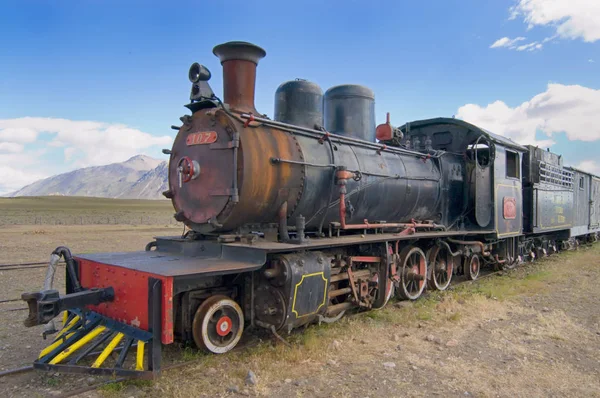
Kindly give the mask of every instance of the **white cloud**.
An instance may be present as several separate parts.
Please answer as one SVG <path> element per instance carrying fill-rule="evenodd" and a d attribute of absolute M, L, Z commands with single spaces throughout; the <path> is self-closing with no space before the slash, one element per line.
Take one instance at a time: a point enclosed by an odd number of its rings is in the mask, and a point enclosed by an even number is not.
<path fill-rule="evenodd" d="M 558 37 L 570 39 L 582 39 L 586 42 L 594 42 L 600 39 L 600 1 L 596 0 L 518 0 L 517 4 L 510 8 L 511 14 L 511 20 L 521 16 L 524 22 L 528 24 L 528 28 L 531 29 L 536 26 L 550 26 L 554 28 Z"/>
<path fill-rule="evenodd" d="M 596 122 L 600 111 L 600 91 L 578 85 L 549 84 L 546 91 L 513 108 L 502 101 L 498 100 L 484 107 L 476 104 L 467 104 L 459 108 L 457 112 L 457 117 L 498 134 L 508 137 L 522 144 L 530 144 L 545 147 L 553 145 L 552 135 L 556 133 L 565 132 L 569 140 L 595 141 L 600 139 L 600 124 Z M 549 139 L 536 141 L 536 131 L 544 133 Z"/>
<path fill-rule="evenodd" d="M 4 195 L 15 191 L 21 188 L 25 185 L 27 185 L 41 179 L 48 177 L 48 175 L 37 170 L 20 169 L 15 167 L 0 165 L 0 176 L 4 176 L 0 182 L 0 195 Z M 10 175 L 10 179 L 6 177 Z"/>
<path fill-rule="evenodd" d="M 35 141 L 38 134 L 43 133 L 54 135 L 54 139 L 49 146 L 69 146 L 75 148 L 83 157 L 77 160 L 81 166 L 99 165 L 122 161 L 137 154 L 144 149 L 160 145 L 168 145 L 172 142 L 172 138 L 168 136 L 158 137 L 121 124 L 113 124 L 90 121 L 75 121 L 66 119 L 25 117 L 16 119 L 0 119 L 0 142 L 27 143 Z"/>
<path fill-rule="evenodd" d="M 511 39 L 508 37 L 502 37 L 494 42 L 490 47 L 491 48 L 499 48 L 504 47 L 511 48 L 515 48 L 517 42 L 522 41 L 526 39 L 525 37 L 517 37 L 513 39 Z"/>
<path fill-rule="evenodd" d="M 508 37 L 502 37 L 494 42 L 489 48 L 507 48 L 512 50 L 521 51 L 532 51 L 541 49 L 543 46 L 543 44 L 536 41 L 521 45 L 516 44 L 527 39 L 524 37 L 518 37 L 511 39 Z M 544 44 L 547 40 L 545 38 Z"/>
<path fill-rule="evenodd" d="M 19 143 L 9 142 L 0 142 L 0 152 L 11 152 L 16 153 L 21 152 L 25 149 L 23 145 Z"/>
<path fill-rule="evenodd" d="M 76 152 L 76 148 L 72 147 L 68 147 L 64 149 L 63 154 L 64 152 L 64 157 L 67 162 L 71 161 L 71 160 L 73 156 Z"/>
<path fill-rule="evenodd" d="M 18 152 L 8 153 L 0 153 L 0 195 L 7 194 L 35 181 L 49 176 L 47 167 L 41 167 L 37 159 L 45 153 L 46 149 L 38 149 L 23 153 Z"/>
<path fill-rule="evenodd" d="M 594 63 L 596 62 L 592 59 L 588 59 L 588 62 L 590 63 Z"/>
<path fill-rule="evenodd" d="M 526 44 L 516 47 L 516 51 L 525 51 L 525 50 L 530 52 L 532 51 L 539 50 L 544 46 L 540 43 L 536 42 L 534 42 Z"/>
<path fill-rule="evenodd" d="M 72 168 L 106 164 L 123 161 L 148 149 L 155 146 L 169 147 L 173 139 L 169 136 L 162 136 L 158 137 L 121 124 L 114 124 L 91 121 L 76 121 L 65 119 L 51 118 L 25 117 L 12 119 L 0 119 L 0 193 L 4 193 L 32 182 L 46 175 L 44 171 L 48 169 L 36 159 L 43 154 L 29 149 L 26 144 L 35 142 L 41 133 L 52 136 L 47 147 L 67 147 L 63 151 L 64 161 L 60 164 Z M 27 169 L 38 171 L 30 173 L 20 172 Z"/>
<path fill-rule="evenodd" d="M 576 168 L 596 175 L 600 176 L 600 162 L 599 162 L 595 160 L 584 160 L 577 165 Z"/>
<path fill-rule="evenodd" d="M 7 120 L 6 123 L 2 124 L 3 120 L 0 120 L 0 142 L 30 143 L 34 142 L 37 137 L 37 133 L 34 129 L 19 127 L 12 127 L 17 125 L 9 120 Z"/>

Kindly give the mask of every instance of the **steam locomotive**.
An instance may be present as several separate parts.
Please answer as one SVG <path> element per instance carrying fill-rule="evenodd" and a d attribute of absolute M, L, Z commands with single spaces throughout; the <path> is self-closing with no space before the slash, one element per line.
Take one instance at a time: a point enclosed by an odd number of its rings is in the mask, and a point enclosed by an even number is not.
<path fill-rule="evenodd" d="M 62 329 L 34 363 L 35 368 L 56 371 L 147 376 L 160 372 L 161 345 L 186 340 L 211 353 L 226 353 L 235 347 L 248 328 L 263 328 L 277 335 L 310 323 L 336 321 L 348 312 L 383 308 L 394 294 L 400 299 L 417 300 L 426 289 L 446 290 L 454 277 L 476 279 L 483 265 L 503 269 L 597 239 L 600 228 L 600 178 L 563 165 L 561 156 L 532 146 L 524 146 L 459 119 L 439 118 L 416 121 L 396 127 L 390 121 L 376 126 L 374 93 L 366 87 L 351 84 L 332 87 L 324 93 L 317 84 L 299 79 L 283 83 L 275 92 L 275 115 L 273 120 L 255 110 L 254 99 L 257 64 L 266 54 L 262 48 L 246 42 L 228 42 L 213 48 L 223 67 L 223 99 L 216 96 L 208 83 L 212 72 L 196 62 L 189 68 L 190 101 L 185 107 L 192 113 L 182 116 L 172 148 L 163 150 L 169 157 L 169 188 L 163 195 L 172 201 L 175 219 L 188 227 L 182 236 L 157 237 L 138 252 L 74 255 L 64 246 L 53 251 L 44 290 L 21 295 L 30 307 L 25 326 L 46 325 L 45 333 L 53 333 L 54 318 L 63 313 Z M 67 263 L 66 294 L 52 288 L 53 272 L 60 257 Z M 112 351 L 120 351 L 117 359 L 106 362 Z M 90 360 L 90 353 L 100 349 L 102 354 Z M 127 356 L 135 348 L 135 358 Z"/>

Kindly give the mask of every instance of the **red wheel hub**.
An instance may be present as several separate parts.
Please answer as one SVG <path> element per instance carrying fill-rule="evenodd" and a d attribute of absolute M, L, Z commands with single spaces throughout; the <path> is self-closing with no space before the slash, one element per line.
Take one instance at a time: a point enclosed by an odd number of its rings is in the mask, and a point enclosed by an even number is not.
<path fill-rule="evenodd" d="M 227 316 L 222 316 L 217 322 L 216 327 L 216 331 L 219 336 L 225 336 L 230 333 L 230 332 L 232 328 L 232 323 L 231 319 Z"/>

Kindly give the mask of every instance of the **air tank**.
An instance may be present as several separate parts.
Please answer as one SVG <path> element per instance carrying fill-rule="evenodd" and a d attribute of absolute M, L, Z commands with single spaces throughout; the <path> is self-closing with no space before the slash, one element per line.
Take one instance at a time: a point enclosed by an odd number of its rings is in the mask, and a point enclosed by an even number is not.
<path fill-rule="evenodd" d="M 371 142 L 375 142 L 376 130 L 375 122 L 374 95 L 372 90 L 364 86 L 347 84 L 343 85 L 335 86 L 327 90 L 324 97 L 324 109 L 325 127 L 327 131 L 337 134 L 365 140 Z"/>
<path fill-rule="evenodd" d="M 275 120 L 312 129 L 317 129 L 323 126 L 323 91 L 317 84 L 301 79 L 286 82 L 280 85 L 276 91 L 275 96 Z"/>

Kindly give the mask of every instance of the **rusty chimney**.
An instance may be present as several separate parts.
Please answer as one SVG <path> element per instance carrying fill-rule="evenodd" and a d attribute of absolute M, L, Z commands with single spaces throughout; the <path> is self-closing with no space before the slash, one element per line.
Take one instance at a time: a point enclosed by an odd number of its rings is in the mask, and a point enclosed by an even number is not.
<path fill-rule="evenodd" d="M 254 101 L 257 63 L 260 59 L 266 56 L 265 50 L 258 46 L 247 42 L 235 41 L 219 44 L 213 49 L 213 53 L 219 58 L 223 68 L 223 102 L 227 104 L 232 108 L 241 111 L 252 112 L 256 112 Z"/>

